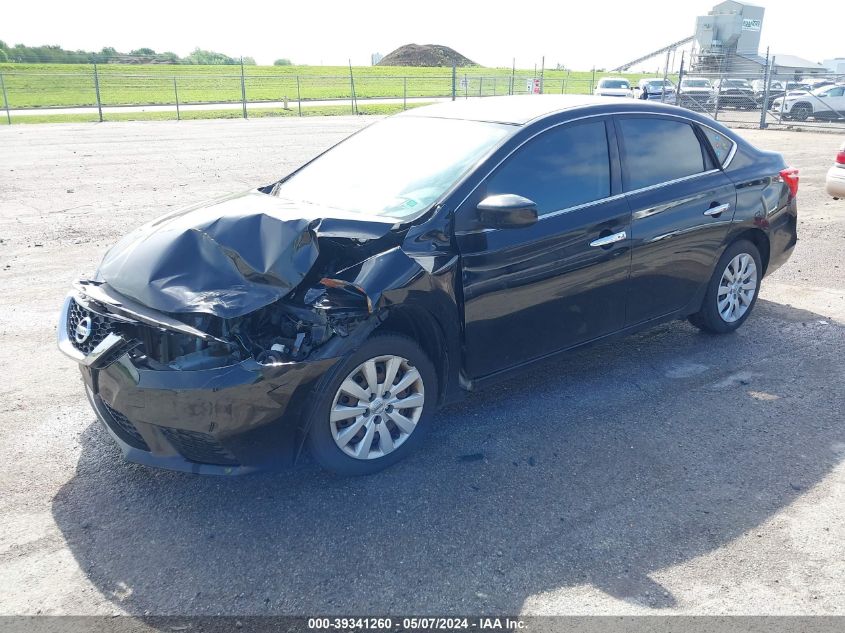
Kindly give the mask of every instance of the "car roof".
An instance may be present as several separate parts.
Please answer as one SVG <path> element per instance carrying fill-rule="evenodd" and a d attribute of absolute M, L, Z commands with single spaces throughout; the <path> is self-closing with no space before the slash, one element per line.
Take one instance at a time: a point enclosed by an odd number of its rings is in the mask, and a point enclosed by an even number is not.
<path fill-rule="evenodd" d="M 567 111 L 586 109 L 594 110 L 598 113 L 607 113 L 631 111 L 682 114 L 689 116 L 689 111 L 672 106 L 636 100 L 627 100 L 614 97 L 603 97 L 587 95 L 517 95 L 466 99 L 460 99 L 412 109 L 396 116 L 404 116 L 456 119 L 492 122 L 521 126 L 542 118 Z"/>

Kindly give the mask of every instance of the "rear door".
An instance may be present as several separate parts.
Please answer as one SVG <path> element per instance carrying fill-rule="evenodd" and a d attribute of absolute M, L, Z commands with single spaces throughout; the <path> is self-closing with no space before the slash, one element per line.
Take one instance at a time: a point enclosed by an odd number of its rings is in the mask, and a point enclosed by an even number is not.
<path fill-rule="evenodd" d="M 616 121 L 621 153 L 623 185 L 632 213 L 632 256 L 626 321 L 626 325 L 634 325 L 680 310 L 692 302 L 698 290 L 708 281 L 733 217 L 736 198 L 735 188 L 717 163 L 728 158 L 734 143 L 716 131 L 707 129 L 720 149 L 718 156 L 714 153 L 702 128 L 682 117 L 638 114 L 617 116 Z"/>
<path fill-rule="evenodd" d="M 630 211 L 622 194 L 613 122 L 604 117 L 562 124 L 539 133 L 514 151 L 486 178 L 457 211 L 456 238 L 461 254 L 465 336 L 465 368 L 470 377 L 484 376 L 618 330 L 623 326 L 629 259 Z M 486 229 L 476 226 L 476 205 L 488 195 L 518 194 L 536 202 L 540 219 L 527 228 Z"/>

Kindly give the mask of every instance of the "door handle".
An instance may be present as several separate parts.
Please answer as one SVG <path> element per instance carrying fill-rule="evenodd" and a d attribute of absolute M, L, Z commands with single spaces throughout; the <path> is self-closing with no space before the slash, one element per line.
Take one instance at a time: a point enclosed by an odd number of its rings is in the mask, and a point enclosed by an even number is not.
<path fill-rule="evenodd" d="M 592 247 L 605 247 L 624 240 L 628 237 L 625 231 L 605 236 L 592 241 L 588 244 Z"/>
<path fill-rule="evenodd" d="M 712 217 L 717 217 L 730 209 L 730 203 L 726 203 L 720 205 L 714 206 L 705 211 L 704 210 L 704 215 Z"/>

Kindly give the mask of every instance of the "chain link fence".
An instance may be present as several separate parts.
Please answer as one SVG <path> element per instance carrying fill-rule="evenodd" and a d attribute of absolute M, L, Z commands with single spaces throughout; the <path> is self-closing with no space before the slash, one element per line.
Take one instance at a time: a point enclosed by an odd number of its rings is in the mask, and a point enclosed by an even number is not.
<path fill-rule="evenodd" d="M 587 78 L 565 75 L 552 78 L 540 75 L 506 71 L 491 75 L 461 72 L 458 68 L 444 68 L 442 74 L 406 75 L 337 74 L 333 75 L 253 74 L 248 70 L 222 73 L 201 72 L 176 74 L 103 72 L 93 65 L 90 72 L 36 72 L 0 71 L 0 85 L 7 122 L 11 124 L 13 115 L 92 113 L 102 121 L 121 109 L 136 111 L 141 108 L 169 112 L 177 119 L 188 109 L 217 109 L 240 110 L 246 118 L 251 108 L 278 107 L 303 116 L 303 110 L 315 106 L 349 108 L 349 113 L 359 113 L 359 105 L 370 103 L 389 104 L 404 108 L 417 104 L 440 100 L 537 93 L 590 94 L 598 80 L 595 72 Z"/>
<path fill-rule="evenodd" d="M 833 73 L 806 75 L 778 72 L 775 58 L 755 72 L 709 72 L 681 71 L 677 85 L 676 104 L 705 114 L 724 123 L 765 128 L 801 127 L 808 129 L 820 128 L 845 130 L 845 76 Z"/>
<path fill-rule="evenodd" d="M 200 72 L 176 74 L 99 72 L 95 65 L 90 72 L 0 72 L 0 85 L 7 122 L 11 124 L 13 114 L 88 112 L 103 120 L 120 110 L 157 109 L 178 120 L 185 110 L 228 110 L 230 114 L 249 116 L 249 112 L 273 108 L 294 115 L 343 111 L 356 114 L 364 104 L 390 105 L 395 109 L 441 100 L 535 93 L 556 94 L 591 94 L 603 73 L 547 76 L 516 72 L 482 75 L 446 68 L 442 74 L 408 75 L 356 74 L 353 68 L 349 73 L 329 75 L 253 73 L 235 66 L 225 73 Z M 807 77 L 779 75 L 774 59 L 752 72 L 737 73 L 684 71 L 667 77 L 669 87 L 660 100 L 705 113 L 716 120 L 741 126 L 829 128 L 845 130 L 845 76 L 830 74 Z"/>

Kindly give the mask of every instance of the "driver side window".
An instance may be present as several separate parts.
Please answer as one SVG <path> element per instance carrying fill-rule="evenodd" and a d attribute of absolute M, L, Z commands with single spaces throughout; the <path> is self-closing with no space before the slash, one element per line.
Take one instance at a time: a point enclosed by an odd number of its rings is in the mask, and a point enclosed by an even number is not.
<path fill-rule="evenodd" d="M 488 178 L 486 195 L 515 194 L 526 197 L 535 202 L 540 216 L 602 199 L 610 196 L 610 161 L 605 123 L 597 120 L 564 125 L 545 131 L 519 148 Z"/>

